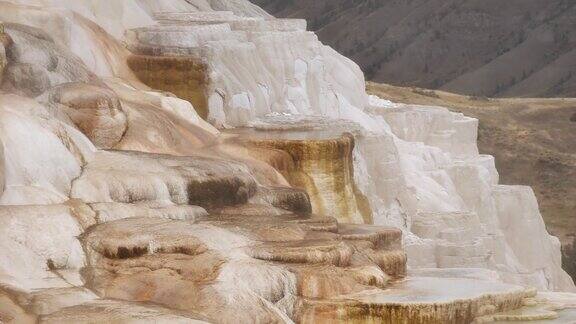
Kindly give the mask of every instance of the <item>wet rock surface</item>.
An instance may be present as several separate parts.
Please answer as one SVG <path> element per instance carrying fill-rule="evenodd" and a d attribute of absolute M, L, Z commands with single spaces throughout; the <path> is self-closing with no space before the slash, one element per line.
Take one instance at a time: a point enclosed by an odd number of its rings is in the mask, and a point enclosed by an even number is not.
<path fill-rule="evenodd" d="M 370 223 L 372 215 L 366 199 L 357 188 L 354 179 L 353 157 L 354 143 L 354 137 L 351 133 L 325 132 L 321 129 L 297 130 L 258 130 L 243 129 L 234 131 L 247 140 L 247 145 L 286 153 L 285 161 L 277 166 L 292 186 L 304 189 L 310 195 L 313 211 L 320 214 L 332 215 L 343 222 L 352 223 Z M 305 127 L 304 123 L 299 127 Z M 304 133 L 307 137 L 301 137 Z"/>
<path fill-rule="evenodd" d="M 207 89 L 208 83 L 207 79 L 208 75 L 207 68 L 200 60 L 192 58 L 180 57 L 169 57 L 146 55 L 140 55 L 134 54 L 128 58 L 128 65 L 141 81 L 153 88 L 173 93 L 179 97 L 192 103 L 197 112 L 201 118 L 207 119 L 208 115 L 208 106 Z"/>
<path fill-rule="evenodd" d="M 370 292 L 344 296 L 340 299 L 331 302 L 319 301 L 307 301 L 302 304 L 302 322 L 339 323 L 362 323 L 376 321 L 386 323 L 397 323 L 401 322 L 418 323 L 469 323 L 479 316 L 486 312 L 505 311 L 521 307 L 523 298 L 531 296 L 535 293 L 517 287 L 471 280 L 455 279 L 441 279 L 424 277 L 409 279 L 403 282 L 393 285 L 383 293 L 379 292 Z M 483 289 L 488 289 L 491 293 L 485 294 Z M 456 289 L 446 289 L 447 285 Z"/>

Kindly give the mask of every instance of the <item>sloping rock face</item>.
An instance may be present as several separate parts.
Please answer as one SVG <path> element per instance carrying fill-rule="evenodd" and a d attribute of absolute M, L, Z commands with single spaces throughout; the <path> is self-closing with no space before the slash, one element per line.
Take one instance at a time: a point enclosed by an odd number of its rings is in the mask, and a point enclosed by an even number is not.
<path fill-rule="evenodd" d="M 313 33 L 305 31 L 306 22 L 295 20 L 281 20 L 247 19 L 227 13 L 163 13 L 155 16 L 161 25 L 129 30 L 126 35 L 126 41 L 133 52 L 158 56 L 155 60 L 163 60 L 175 64 L 184 57 L 191 61 L 186 72 L 193 75 L 203 61 L 207 64 L 205 97 L 208 105 L 208 120 L 216 126 L 245 126 L 256 118 L 272 113 L 285 113 L 311 115 L 317 114 L 337 115 L 339 109 L 347 105 L 362 107 L 366 104 L 363 78 L 359 69 L 319 42 Z M 148 69 L 145 64 L 135 64 L 136 74 L 145 74 Z M 165 90 L 178 92 L 177 85 L 171 82 Z M 341 76 L 334 78 L 332 72 L 335 68 Z M 144 83 L 151 77 L 145 76 Z"/>
<path fill-rule="evenodd" d="M 205 94 L 208 81 L 207 67 L 195 59 L 175 57 L 164 57 L 141 55 L 135 55 L 129 57 L 128 64 L 140 80 L 153 88 L 171 92 L 179 97 L 192 103 L 196 111 L 202 119 L 207 119 L 208 115 L 207 99 Z"/>
<path fill-rule="evenodd" d="M 0 89 L 1 191 L 0 202 L 0 321 L 10 323 L 156 323 L 160 322 L 269 323 L 314 322 L 463 323 L 517 309 L 537 292 L 524 286 L 531 285 L 541 290 L 573 290 L 574 284 L 560 268 L 558 241 L 547 235 L 530 188 L 499 186 L 492 158 L 479 155 L 475 145 L 477 121 L 440 108 L 397 105 L 365 95 L 363 77 L 356 66 L 318 42 L 302 21 L 275 20 L 245 1 L 164 1 L 124 0 L 115 2 L 54 0 L 0 2 L 0 19 L 4 22 L 5 71 Z M 569 293 L 562 304 L 541 303 L 547 307 L 572 306 Z M 409 277 L 408 266 L 422 275 Z"/>
<path fill-rule="evenodd" d="M 272 152 L 262 157 L 266 162 L 272 165 L 284 175 L 291 185 L 305 190 L 310 196 L 313 211 L 320 214 L 331 215 L 343 222 L 361 224 L 372 224 L 372 214 L 369 203 L 366 198 L 359 190 L 354 179 L 353 154 L 355 143 L 353 132 L 358 130 L 357 125 L 342 121 L 335 120 L 330 129 L 326 129 L 327 125 L 317 118 L 309 118 L 297 121 L 295 124 L 275 123 L 274 118 L 268 118 L 269 125 L 256 125 L 251 128 L 240 128 L 226 131 L 227 133 L 238 134 L 247 145 L 270 150 Z"/>
<path fill-rule="evenodd" d="M 81 131 L 99 148 L 113 148 L 122 138 L 127 129 L 127 119 L 118 96 L 112 91 L 103 86 L 86 83 L 77 83 L 71 82 L 50 89 L 44 96 L 48 105 L 58 105 L 60 110 L 64 112 L 70 119 L 71 122 Z"/>
<path fill-rule="evenodd" d="M 1 82 L 5 67 L 7 63 L 6 54 L 6 48 L 11 40 L 5 32 L 4 29 L 4 25 L 0 25 L 0 82 Z"/>

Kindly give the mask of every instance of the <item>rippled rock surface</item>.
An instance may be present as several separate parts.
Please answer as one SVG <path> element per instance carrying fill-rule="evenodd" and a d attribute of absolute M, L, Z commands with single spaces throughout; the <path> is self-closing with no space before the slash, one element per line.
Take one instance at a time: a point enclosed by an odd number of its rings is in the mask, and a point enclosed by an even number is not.
<path fill-rule="evenodd" d="M 358 67 L 318 41 L 301 20 L 277 20 L 245 0 L 171 1 L 14 0 L 0 2 L 0 208 L 0 323 L 333 323 L 337 322 L 430 323 L 457 323 L 555 317 L 572 320 L 575 295 L 541 291 L 574 290 L 574 284 L 560 267 L 559 243 L 546 231 L 530 188 L 499 185 L 493 158 L 477 154 L 477 121 L 438 107 L 399 105 L 365 95 L 363 77 Z"/>

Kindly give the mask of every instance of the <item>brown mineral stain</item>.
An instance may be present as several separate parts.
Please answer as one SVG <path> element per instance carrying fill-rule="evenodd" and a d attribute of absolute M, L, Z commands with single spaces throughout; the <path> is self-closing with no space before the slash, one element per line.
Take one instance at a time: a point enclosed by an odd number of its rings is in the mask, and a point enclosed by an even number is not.
<path fill-rule="evenodd" d="M 348 133 L 333 139 L 321 139 L 317 140 L 311 139 L 302 140 L 288 139 L 251 139 L 250 144 L 260 148 L 267 148 L 275 152 L 279 151 L 287 153 L 291 161 L 278 161 L 280 154 L 275 153 L 275 165 L 286 178 L 292 186 L 304 189 L 310 196 L 313 213 L 335 216 L 340 222 L 353 223 L 372 223 L 372 212 L 366 198 L 362 195 L 356 187 L 354 179 L 353 160 L 352 154 L 354 147 L 354 137 Z"/>
<path fill-rule="evenodd" d="M 143 83 L 152 88 L 170 92 L 181 98 L 191 102 L 200 117 L 206 120 L 208 115 L 208 108 L 206 90 L 208 83 L 207 69 L 206 65 L 191 57 L 159 56 L 134 55 L 129 56 L 127 62 L 129 66 L 136 75 Z"/>

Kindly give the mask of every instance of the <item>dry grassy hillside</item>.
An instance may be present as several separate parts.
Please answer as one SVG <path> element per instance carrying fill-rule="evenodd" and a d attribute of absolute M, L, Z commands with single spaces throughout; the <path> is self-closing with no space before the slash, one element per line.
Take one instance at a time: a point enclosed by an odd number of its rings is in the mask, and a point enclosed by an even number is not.
<path fill-rule="evenodd" d="M 576 99 L 490 99 L 482 97 L 468 97 L 440 91 L 398 87 L 382 84 L 368 83 L 368 92 L 399 102 L 430 105 L 440 105 L 476 118 L 480 119 L 479 144 L 481 153 L 495 155 L 502 183 L 528 185 L 533 187 L 539 200 L 540 206 L 549 231 L 560 238 L 564 247 L 564 266 L 574 278 L 576 274 L 576 252 L 572 247 L 576 237 Z"/>
<path fill-rule="evenodd" d="M 311 30 L 317 31 L 321 40 L 357 62 L 372 81 L 437 89 L 470 95 L 499 97 L 576 97 L 576 5 L 576 1 L 569 0 L 328 0 L 251 0 L 272 14 L 281 17 L 307 18 Z"/>

